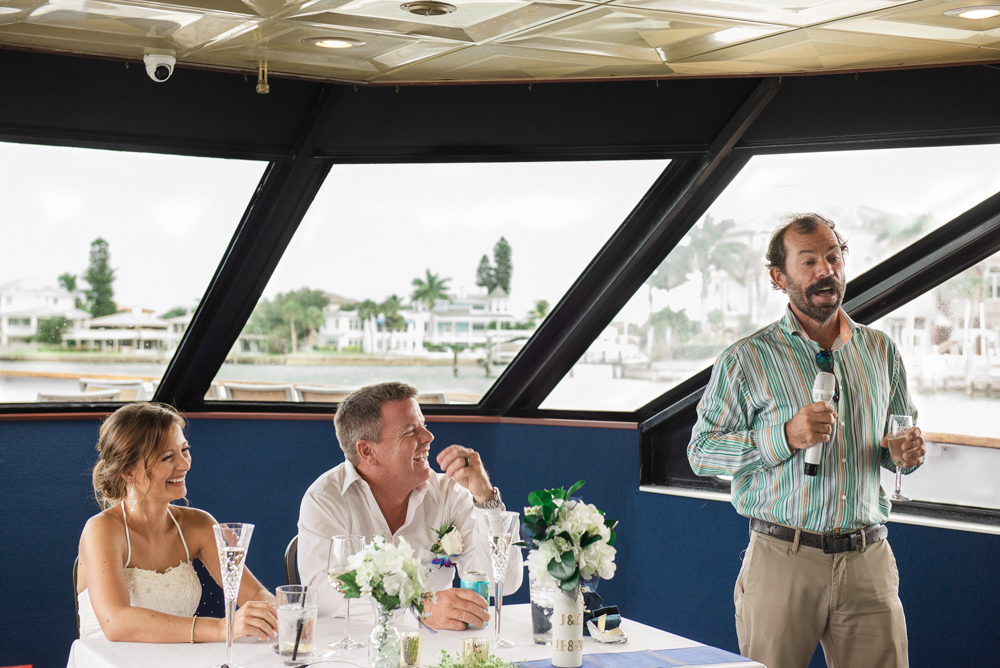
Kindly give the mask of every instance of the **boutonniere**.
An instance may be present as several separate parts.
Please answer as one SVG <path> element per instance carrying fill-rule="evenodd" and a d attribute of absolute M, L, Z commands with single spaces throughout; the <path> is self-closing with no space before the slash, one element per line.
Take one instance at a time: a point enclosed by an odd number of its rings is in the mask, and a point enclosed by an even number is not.
<path fill-rule="evenodd" d="M 429 550 L 436 556 L 431 562 L 439 567 L 451 567 L 455 565 L 454 561 L 464 550 L 465 545 L 462 534 L 455 525 L 455 521 L 450 521 L 438 529 L 433 529 L 438 536 L 438 540 Z"/>

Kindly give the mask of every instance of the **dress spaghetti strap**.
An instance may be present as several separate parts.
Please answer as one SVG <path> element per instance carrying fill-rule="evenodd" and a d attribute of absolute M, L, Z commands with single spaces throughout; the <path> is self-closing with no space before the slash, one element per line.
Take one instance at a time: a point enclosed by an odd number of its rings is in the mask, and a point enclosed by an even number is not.
<path fill-rule="evenodd" d="M 187 544 L 182 531 L 177 520 L 176 519 L 173 514 L 168 507 L 168 513 L 173 521 L 177 529 L 184 547 L 186 555 L 186 559 L 189 563 L 191 560 Z"/>
<path fill-rule="evenodd" d="M 128 555 L 124 567 L 128 568 L 131 558 L 131 547 L 129 533 L 127 523 L 127 518 L 124 501 L 121 505 L 123 511 L 123 515 L 125 523 L 125 529 L 126 537 L 128 548 Z"/>

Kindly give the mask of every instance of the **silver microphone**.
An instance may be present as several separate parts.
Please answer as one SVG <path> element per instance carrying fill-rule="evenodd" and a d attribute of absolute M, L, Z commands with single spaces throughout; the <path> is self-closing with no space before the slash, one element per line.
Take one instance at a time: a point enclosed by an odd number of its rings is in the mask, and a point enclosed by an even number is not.
<path fill-rule="evenodd" d="M 828 402 L 832 400 L 835 393 L 836 381 L 834 374 L 826 372 L 818 372 L 812 390 L 812 397 L 814 402 L 824 401 Z M 818 474 L 819 466 L 823 452 L 823 442 L 818 442 L 806 449 L 804 457 L 805 464 L 804 469 L 805 475 L 814 476 Z"/>

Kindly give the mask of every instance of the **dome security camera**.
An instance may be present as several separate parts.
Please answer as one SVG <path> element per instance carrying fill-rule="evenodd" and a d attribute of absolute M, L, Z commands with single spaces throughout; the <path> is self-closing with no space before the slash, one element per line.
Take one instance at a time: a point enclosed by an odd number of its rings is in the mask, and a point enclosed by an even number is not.
<path fill-rule="evenodd" d="M 154 82 L 161 83 L 167 81 L 173 72 L 176 61 L 175 57 L 171 55 L 150 53 L 144 56 L 145 69 L 148 75 Z"/>

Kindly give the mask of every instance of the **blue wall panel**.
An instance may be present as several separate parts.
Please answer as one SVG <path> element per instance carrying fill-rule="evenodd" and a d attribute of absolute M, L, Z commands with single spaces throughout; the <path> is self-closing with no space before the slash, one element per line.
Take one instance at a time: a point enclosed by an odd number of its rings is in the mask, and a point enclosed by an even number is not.
<path fill-rule="evenodd" d="M 478 449 L 510 509 L 522 509 L 530 490 L 588 480 L 580 495 L 620 521 L 618 571 L 615 579 L 601 585 L 600 593 L 630 617 L 712 645 L 736 651 L 731 593 L 747 538 L 747 524 L 728 504 L 638 492 L 639 444 L 638 431 L 527 425 L 433 423 L 432 456 L 453 442 Z M 0 422 L 0 462 L 4 477 L 4 505 L 0 513 L 0 583 L 6 598 L 0 629 L 0 665 L 32 664 L 37 668 L 64 667 L 75 630 L 70 572 L 83 523 L 98 510 L 91 496 L 89 470 L 96 458 L 97 420 Z M 249 521 L 257 524 L 247 564 L 270 589 L 283 582 L 282 551 L 295 530 L 299 499 L 313 479 L 342 460 L 330 421 L 262 420 L 194 420 L 189 431 L 195 464 L 189 478 L 189 500 L 221 521 Z M 993 665 L 1000 642 L 1000 576 L 997 568 L 998 536 L 926 528 L 891 523 L 890 537 L 901 575 L 901 594 L 907 614 L 913 668 Z M 509 602 L 527 601 L 526 585 Z"/>

